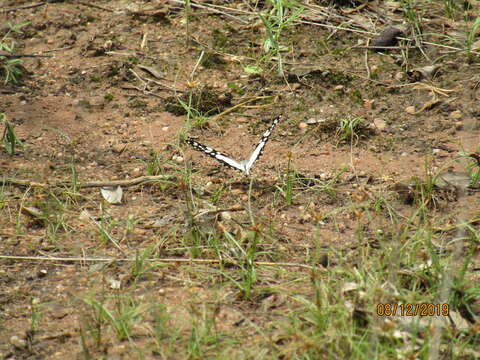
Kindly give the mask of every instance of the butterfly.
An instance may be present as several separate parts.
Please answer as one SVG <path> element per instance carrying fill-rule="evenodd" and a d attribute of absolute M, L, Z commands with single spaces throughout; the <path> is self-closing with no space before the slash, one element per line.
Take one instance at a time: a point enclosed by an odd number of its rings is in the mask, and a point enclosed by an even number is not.
<path fill-rule="evenodd" d="M 210 147 L 199 143 L 189 138 L 185 141 L 190 145 L 196 150 L 204 153 L 214 158 L 221 163 L 242 172 L 249 177 L 251 168 L 261 155 L 265 146 L 267 143 L 271 134 L 276 126 L 280 121 L 283 116 L 279 115 L 272 120 L 272 123 L 269 127 L 263 134 L 259 142 L 250 156 L 248 160 L 237 161 L 222 153 L 217 151 Z"/>

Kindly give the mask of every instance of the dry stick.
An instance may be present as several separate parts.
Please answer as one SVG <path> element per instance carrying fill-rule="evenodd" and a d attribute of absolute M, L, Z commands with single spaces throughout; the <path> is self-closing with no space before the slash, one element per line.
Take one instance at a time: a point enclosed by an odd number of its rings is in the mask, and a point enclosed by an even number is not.
<path fill-rule="evenodd" d="M 118 242 L 115 238 L 113 238 L 109 232 L 104 230 L 101 223 L 97 221 L 90 215 L 88 217 L 90 221 L 94 223 L 98 228 L 99 230 L 103 232 L 114 246 L 125 255 L 126 255 L 125 251 L 121 248 Z"/>
<path fill-rule="evenodd" d="M 63 50 L 67 50 L 75 47 L 74 46 L 73 44 L 72 46 L 68 46 L 61 48 L 57 48 L 41 51 L 41 53 L 47 53 L 59 51 Z"/>
<path fill-rule="evenodd" d="M 77 0 L 77 2 L 75 3 L 89 7 L 95 8 L 106 11 L 110 12 L 114 12 L 114 10 L 108 8 L 102 7 L 98 5 L 87 3 L 83 1 L 79 1 Z"/>
<path fill-rule="evenodd" d="M 77 262 L 133 262 L 137 260 L 136 258 L 101 258 L 79 257 L 46 257 L 24 256 L 4 255 L 0 255 L 0 259 L 21 260 L 50 261 Z M 158 259 L 146 259 L 146 261 L 154 262 L 175 263 L 193 263 L 218 264 L 222 262 L 222 261 L 215 259 L 184 259 L 160 258 Z M 255 261 L 254 264 L 262 266 L 296 267 L 305 268 L 311 270 L 319 270 L 316 267 L 309 265 L 297 263 L 279 262 L 280 263 L 270 262 Z"/>
<path fill-rule="evenodd" d="M 31 5 L 26 5 L 20 6 L 15 8 L 5 9 L 0 10 L 0 13 L 6 13 L 15 11 L 24 9 L 28 9 L 37 7 L 42 6 L 46 4 L 46 2 L 42 2 L 40 3 L 39 3 Z"/>
<path fill-rule="evenodd" d="M 227 13 L 214 8 L 213 8 L 203 5 L 198 4 L 194 2 L 190 2 L 190 6 L 194 7 L 208 10 L 215 13 L 218 13 L 225 16 L 229 17 L 237 21 L 241 22 L 245 24 L 248 24 L 249 22 Z M 185 1 L 179 0 L 171 0 L 171 2 L 179 4 L 185 5 Z"/>
<path fill-rule="evenodd" d="M 145 84 L 145 80 L 151 82 L 155 84 L 163 87 L 171 91 L 178 92 L 184 92 L 183 90 L 177 89 L 168 85 L 162 83 L 156 80 L 150 78 L 144 77 L 142 77 L 135 72 L 134 70 L 130 69 L 129 69 L 131 73 L 133 73 L 135 77 L 136 77 L 146 86 L 148 86 L 148 84 Z"/>
<path fill-rule="evenodd" d="M 432 230 L 440 232 L 447 232 L 461 227 L 465 227 L 468 225 L 477 224 L 475 223 L 480 223 L 480 217 L 476 217 L 478 218 L 474 218 L 461 223 L 459 222 L 456 223 L 458 224 L 448 226 L 446 227 L 433 227 Z"/>
<path fill-rule="evenodd" d="M 192 217 L 195 219 L 204 216 L 208 214 L 216 214 L 224 212 L 232 212 L 243 211 L 246 209 L 242 208 L 231 208 L 229 209 L 223 209 L 207 210 L 200 212 L 194 216 Z"/>
<path fill-rule="evenodd" d="M 400 50 L 411 49 L 415 49 L 418 47 L 416 46 L 381 46 L 381 49 L 390 50 Z M 370 46 L 362 45 L 356 45 L 349 48 L 352 49 L 379 49 L 379 48 L 378 44 L 377 46 L 368 45 Z"/>
<path fill-rule="evenodd" d="M 269 98 L 273 96 L 259 96 L 245 101 L 236 105 L 235 105 L 216 115 L 211 117 L 211 119 L 215 121 L 217 119 L 235 110 L 240 107 L 241 107 L 250 102 L 261 99 L 265 98 Z"/>
<path fill-rule="evenodd" d="M 370 67 L 369 69 L 368 58 L 368 52 L 366 48 L 365 51 L 365 65 L 367 73 L 367 78 L 369 79 L 371 78 Z M 367 41 L 367 46 L 369 46 L 369 42 L 370 40 Z"/>
<path fill-rule="evenodd" d="M 196 71 L 202 60 L 204 56 L 205 52 L 206 51 L 202 50 L 200 55 L 190 75 L 190 79 L 193 80 L 194 74 L 195 76 Z"/>
<path fill-rule="evenodd" d="M 137 185 L 144 183 L 157 181 L 162 180 L 172 180 L 176 177 L 169 175 L 157 175 L 155 176 L 143 176 L 131 179 L 121 180 L 102 181 L 94 182 L 77 183 L 74 185 L 78 188 L 90 188 L 94 187 L 115 186 L 121 186 L 125 187 Z M 22 186 L 35 187 L 55 187 L 70 186 L 74 184 L 71 182 L 42 183 L 26 180 L 17 179 L 11 178 L 0 178 L 0 184 L 9 184 Z"/>
<path fill-rule="evenodd" d="M 358 30 L 344 27 L 331 25 L 318 23 L 302 20 L 298 20 L 298 23 L 323 27 L 332 29 L 343 30 L 357 33 L 369 35 L 373 36 L 378 34 L 371 32 L 362 30 Z"/>
<path fill-rule="evenodd" d="M 146 91 L 148 86 L 148 85 L 134 70 L 130 69 L 128 70 L 142 83 L 144 88 L 143 91 Z"/>
<path fill-rule="evenodd" d="M 0 57 L 11 58 L 27 58 L 25 57 L 32 58 L 50 58 L 54 56 L 49 55 L 45 55 L 27 54 L 12 54 L 2 51 L 0 51 Z"/>

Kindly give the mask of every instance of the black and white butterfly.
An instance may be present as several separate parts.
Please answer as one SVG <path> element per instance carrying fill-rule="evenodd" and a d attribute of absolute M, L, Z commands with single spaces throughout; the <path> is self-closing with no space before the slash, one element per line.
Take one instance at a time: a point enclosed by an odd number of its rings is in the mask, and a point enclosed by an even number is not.
<path fill-rule="evenodd" d="M 190 145 L 196 150 L 204 153 L 214 158 L 221 163 L 226 165 L 234 169 L 238 170 L 242 172 L 246 175 L 250 175 L 250 170 L 251 168 L 261 155 L 268 141 L 271 134 L 275 127 L 280 121 L 283 116 L 280 115 L 273 119 L 272 123 L 269 127 L 263 134 L 259 142 L 250 156 L 249 160 L 243 160 L 239 162 L 216 150 L 212 148 L 205 145 L 199 143 L 189 138 L 185 141 Z"/>

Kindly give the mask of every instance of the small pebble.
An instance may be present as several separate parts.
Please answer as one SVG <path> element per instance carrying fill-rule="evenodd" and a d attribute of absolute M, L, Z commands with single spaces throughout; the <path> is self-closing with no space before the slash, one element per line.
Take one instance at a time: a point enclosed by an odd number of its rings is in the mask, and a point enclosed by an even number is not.
<path fill-rule="evenodd" d="M 381 119 L 374 119 L 373 123 L 378 130 L 383 131 L 385 130 L 387 125 L 385 121 Z"/>
<path fill-rule="evenodd" d="M 10 342 L 14 347 L 18 349 L 22 349 L 26 347 L 27 346 L 27 342 L 23 339 L 17 336 L 11 336 L 10 338 Z"/>
<path fill-rule="evenodd" d="M 183 163 L 184 159 L 183 157 L 178 155 L 174 155 L 172 158 L 172 160 L 176 162 L 177 163 Z"/>
<path fill-rule="evenodd" d="M 450 118 L 458 120 L 459 119 L 462 117 L 462 112 L 458 110 L 454 110 L 456 111 L 451 112 L 449 116 Z"/>
<path fill-rule="evenodd" d="M 408 106 L 405 108 L 405 112 L 409 114 L 414 114 L 416 111 L 414 106 Z"/>

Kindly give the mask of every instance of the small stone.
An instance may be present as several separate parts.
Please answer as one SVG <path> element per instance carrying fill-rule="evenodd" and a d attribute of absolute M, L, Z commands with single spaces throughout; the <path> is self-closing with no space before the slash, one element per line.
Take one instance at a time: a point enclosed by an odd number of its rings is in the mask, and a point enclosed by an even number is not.
<path fill-rule="evenodd" d="M 126 146 L 126 144 L 115 144 L 110 148 L 112 148 L 112 152 L 117 154 L 121 153 L 125 150 Z"/>
<path fill-rule="evenodd" d="M 414 106 L 408 106 L 405 108 L 405 112 L 409 114 L 415 114 L 416 111 Z"/>
<path fill-rule="evenodd" d="M 27 342 L 19 337 L 14 335 L 10 337 L 10 342 L 14 347 L 18 349 L 22 349 L 26 347 L 27 346 Z"/>
<path fill-rule="evenodd" d="M 172 160 L 176 162 L 177 163 L 183 163 L 184 159 L 183 157 L 178 155 L 174 155 L 172 158 Z"/>
<path fill-rule="evenodd" d="M 302 220 L 306 222 L 310 220 L 311 220 L 312 216 L 312 215 L 308 213 L 302 216 Z"/>
<path fill-rule="evenodd" d="M 379 131 L 383 131 L 385 130 L 387 125 L 385 121 L 381 119 L 374 119 L 374 121 L 373 121 L 375 126 Z"/>
<path fill-rule="evenodd" d="M 396 77 L 394 78 L 398 81 L 403 81 L 405 78 L 405 73 L 403 72 L 397 72 L 394 77 Z"/>
<path fill-rule="evenodd" d="M 134 227 L 133 232 L 135 235 L 144 236 L 147 232 L 147 230 L 145 229 L 139 228 L 135 228 Z"/>
<path fill-rule="evenodd" d="M 111 289 L 113 289 L 117 290 L 121 288 L 121 281 L 114 279 L 110 279 L 112 278 L 108 279 L 109 284 Z"/>
<path fill-rule="evenodd" d="M 462 118 L 462 112 L 458 110 L 454 110 L 456 111 L 451 112 L 449 116 L 450 118 L 458 120 L 458 119 Z"/>
<path fill-rule="evenodd" d="M 42 278 L 46 276 L 48 272 L 46 269 L 40 269 L 37 274 L 38 279 L 39 278 Z"/>
<path fill-rule="evenodd" d="M 301 124 L 300 122 L 298 126 L 300 129 L 304 129 L 308 127 L 308 124 L 304 122 L 301 122 Z"/>
<path fill-rule="evenodd" d="M 232 217 L 230 213 L 228 212 L 221 212 L 220 215 L 222 220 L 231 220 Z"/>
<path fill-rule="evenodd" d="M 339 91 L 344 90 L 345 87 L 342 85 L 338 85 L 334 87 L 335 92 L 336 91 Z"/>

